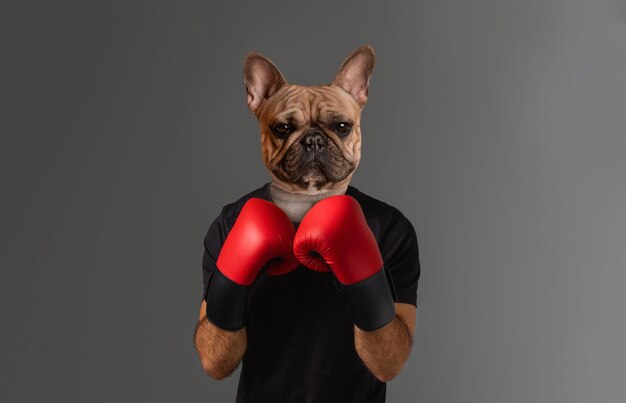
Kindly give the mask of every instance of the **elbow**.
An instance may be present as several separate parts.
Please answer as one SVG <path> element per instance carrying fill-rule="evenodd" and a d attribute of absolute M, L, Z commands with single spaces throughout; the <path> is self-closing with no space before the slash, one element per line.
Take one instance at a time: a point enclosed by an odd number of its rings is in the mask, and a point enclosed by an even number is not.
<path fill-rule="evenodd" d="M 376 378 L 382 382 L 388 382 L 396 378 L 402 371 L 403 366 L 396 366 L 392 367 L 382 368 L 379 367 L 376 371 L 372 371 L 372 373 Z"/>
<path fill-rule="evenodd" d="M 374 374 L 375 377 L 382 382 L 388 382 L 392 380 L 398 376 L 400 371 L 396 372 L 387 371 L 381 372 L 383 371 Z"/>
<path fill-rule="evenodd" d="M 222 380 L 226 378 L 230 375 L 231 372 L 224 371 L 211 364 L 208 360 L 203 360 L 202 362 L 202 366 L 205 373 L 215 380 Z"/>

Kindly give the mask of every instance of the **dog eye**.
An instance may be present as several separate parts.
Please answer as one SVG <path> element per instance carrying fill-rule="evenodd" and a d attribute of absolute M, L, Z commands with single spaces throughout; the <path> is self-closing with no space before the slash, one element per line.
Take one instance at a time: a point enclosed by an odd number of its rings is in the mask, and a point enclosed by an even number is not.
<path fill-rule="evenodd" d="M 291 128 L 288 124 L 284 123 L 280 123 L 273 126 L 273 130 L 277 135 L 284 136 L 291 132 Z"/>
<path fill-rule="evenodd" d="M 345 122 L 341 122 L 337 123 L 334 129 L 337 132 L 344 135 L 350 132 L 350 131 L 352 127 L 349 123 Z"/>

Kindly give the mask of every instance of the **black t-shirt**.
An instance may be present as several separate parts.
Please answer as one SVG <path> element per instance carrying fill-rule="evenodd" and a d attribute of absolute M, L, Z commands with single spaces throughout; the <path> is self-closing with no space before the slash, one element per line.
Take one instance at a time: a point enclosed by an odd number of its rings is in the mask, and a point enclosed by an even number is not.
<path fill-rule="evenodd" d="M 330 272 L 317 272 L 300 265 L 293 272 L 280 276 L 271 276 L 261 273 L 251 289 L 247 304 L 247 349 L 243 357 L 236 402 L 241 403 L 357 403 L 379 403 L 385 401 L 386 384 L 375 378 L 363 363 L 355 350 L 352 312 L 348 296 L 338 290 Z M 376 237 L 392 292 L 394 301 L 416 305 L 420 267 L 416 234 L 411 222 L 396 208 L 363 193 L 349 185 L 346 194 L 355 198 L 362 208 L 368 225 Z M 217 270 L 216 263 L 221 248 L 241 209 L 247 200 L 254 197 L 272 201 L 268 183 L 223 208 L 220 214 L 210 225 L 204 241 L 205 249 L 203 259 L 204 297 L 210 270 Z"/>

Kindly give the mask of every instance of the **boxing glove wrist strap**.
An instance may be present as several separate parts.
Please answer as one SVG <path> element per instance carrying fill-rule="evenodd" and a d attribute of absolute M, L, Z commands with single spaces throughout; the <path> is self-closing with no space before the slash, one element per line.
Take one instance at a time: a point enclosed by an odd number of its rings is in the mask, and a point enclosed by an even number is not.
<path fill-rule="evenodd" d="M 211 274 L 205 297 L 207 303 L 206 308 L 207 319 L 213 324 L 221 329 L 233 331 L 242 329 L 246 324 L 246 305 L 251 286 L 246 286 L 238 284 L 228 278 L 218 270 L 213 270 Z"/>
<path fill-rule="evenodd" d="M 394 302 L 386 276 L 384 268 L 376 274 L 364 280 L 354 284 L 348 285 L 342 285 L 341 290 L 348 293 L 351 299 L 354 316 L 354 322 L 356 326 L 365 331 L 372 331 L 382 327 L 389 323 L 395 316 L 395 307 Z"/>

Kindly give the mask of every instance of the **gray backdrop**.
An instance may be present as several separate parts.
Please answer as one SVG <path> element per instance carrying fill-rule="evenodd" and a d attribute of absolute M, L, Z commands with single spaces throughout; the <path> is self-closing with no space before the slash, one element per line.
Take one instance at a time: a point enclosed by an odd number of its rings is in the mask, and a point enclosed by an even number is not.
<path fill-rule="evenodd" d="M 2 402 L 226 402 L 234 400 L 239 372 L 219 383 L 203 373 L 191 340 L 200 307 L 202 239 L 220 208 L 270 179 L 261 161 L 258 126 L 246 106 L 241 74 L 243 57 L 251 50 L 270 56 L 291 83 L 322 84 L 330 81 L 343 58 L 365 42 L 374 46 L 379 56 L 363 118 L 363 158 L 352 185 L 401 209 L 413 222 L 418 235 L 422 266 L 415 347 L 402 374 L 388 384 L 388 402 L 622 403 L 626 392 L 626 1 L 453 1 L 431 0 L 370 5 L 360 2 L 211 3 L 207 2 L 4 2 L 0 14 L 2 77 L 1 100 Z"/>

